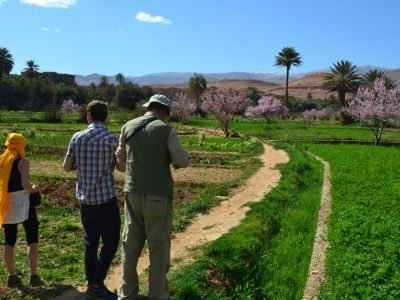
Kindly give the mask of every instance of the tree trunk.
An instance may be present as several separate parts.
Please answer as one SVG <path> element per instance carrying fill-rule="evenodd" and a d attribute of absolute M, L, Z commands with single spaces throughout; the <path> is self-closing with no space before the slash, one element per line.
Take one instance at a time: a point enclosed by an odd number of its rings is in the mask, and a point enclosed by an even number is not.
<path fill-rule="evenodd" d="M 285 99 L 285 106 L 288 107 L 289 107 L 289 103 L 288 96 L 289 98 L 288 91 L 288 87 L 289 81 L 288 83 L 289 77 L 289 67 L 287 67 L 286 74 L 286 84 Z"/>
<path fill-rule="evenodd" d="M 346 114 L 341 110 L 340 113 L 340 121 L 341 125 L 347 125 L 353 123 L 353 121 L 351 117 Z M 346 92 L 343 90 L 339 90 L 338 93 L 338 100 L 339 100 L 341 105 L 341 109 L 343 109 L 347 106 L 346 103 L 345 96 Z"/>

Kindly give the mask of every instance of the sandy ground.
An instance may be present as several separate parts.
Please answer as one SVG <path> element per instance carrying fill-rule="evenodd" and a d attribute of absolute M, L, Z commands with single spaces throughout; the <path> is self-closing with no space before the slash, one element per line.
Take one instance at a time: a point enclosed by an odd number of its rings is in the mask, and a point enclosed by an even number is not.
<path fill-rule="evenodd" d="M 189 167 L 182 169 L 175 169 L 171 168 L 172 173 L 175 181 L 182 181 L 184 182 L 189 181 L 195 183 L 217 183 L 232 180 L 238 178 L 241 174 L 241 170 L 237 169 L 229 169 L 217 167 L 210 168 L 206 167 Z M 66 172 L 63 170 L 62 161 L 33 161 L 31 164 L 31 174 L 37 175 L 38 174 L 50 174 L 71 179 L 76 179 L 76 172 Z M 116 170 L 114 174 L 116 181 L 124 181 L 124 174 Z"/>
<path fill-rule="evenodd" d="M 271 146 L 264 144 L 264 154 L 260 158 L 264 165 L 247 181 L 242 185 L 232 191 L 230 196 L 225 199 L 219 206 L 214 208 L 207 214 L 200 215 L 194 219 L 191 225 L 183 232 L 176 234 L 172 242 L 171 256 L 172 268 L 174 267 L 174 262 L 179 262 L 179 266 L 193 260 L 191 249 L 195 248 L 218 238 L 232 228 L 240 224 L 249 208 L 246 204 L 261 200 L 264 195 L 272 190 L 278 183 L 281 176 L 280 172 L 276 167 L 278 164 L 287 163 L 289 159 L 287 154 L 281 150 L 275 150 Z M 117 289 L 120 283 L 121 270 L 121 266 L 117 266 L 112 271 L 106 280 L 106 284 L 110 290 Z M 83 289 L 81 288 L 69 290 L 61 296 L 54 298 L 58 300 L 77 299 L 85 299 L 85 296 L 78 291 Z M 149 265 L 148 253 L 144 252 L 138 264 L 137 270 L 141 275 Z"/>

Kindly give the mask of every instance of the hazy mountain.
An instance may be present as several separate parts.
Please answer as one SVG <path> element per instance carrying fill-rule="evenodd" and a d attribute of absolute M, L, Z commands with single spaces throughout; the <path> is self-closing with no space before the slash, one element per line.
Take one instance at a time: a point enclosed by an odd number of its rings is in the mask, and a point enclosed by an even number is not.
<path fill-rule="evenodd" d="M 190 72 L 181 73 L 179 72 L 167 72 L 165 73 L 157 73 L 140 76 L 125 76 L 126 80 L 141 86 L 148 85 L 158 85 L 177 84 L 188 83 L 190 79 L 194 74 Z M 239 79 L 256 80 L 267 81 L 273 83 L 282 84 L 285 80 L 285 75 L 283 74 L 258 72 L 230 72 L 228 73 L 200 73 L 206 77 L 207 82 L 232 79 L 233 80 Z M 78 85 L 87 86 L 92 83 L 99 84 L 102 76 L 105 75 L 95 74 L 91 74 L 86 76 L 80 75 L 75 75 L 75 80 Z M 117 83 L 115 76 L 106 76 L 109 83 Z M 294 74 L 290 75 L 291 79 L 300 78 L 304 74 Z"/>
<path fill-rule="evenodd" d="M 164 85 L 187 84 L 194 73 L 190 72 L 167 72 L 163 73 L 157 73 L 140 76 L 126 76 L 126 80 L 137 84 L 141 86 L 148 85 Z M 226 73 L 200 73 L 206 77 L 207 82 L 212 82 L 222 80 L 256 80 L 279 84 L 283 84 L 285 81 L 285 74 L 262 72 L 230 72 Z M 400 69 L 390 69 L 373 66 L 361 66 L 356 68 L 359 73 L 364 74 L 374 69 L 382 70 L 383 71 L 394 80 L 400 80 Z M 75 75 L 75 80 L 78 85 L 87 86 L 92 83 L 99 84 L 100 80 L 103 75 L 94 73 L 86 76 L 80 75 Z M 325 69 L 306 73 L 294 73 L 290 74 L 290 81 L 296 80 L 310 74 L 330 72 L 329 68 Z M 118 84 L 114 76 L 106 76 L 109 83 Z"/>
<path fill-rule="evenodd" d="M 400 68 L 396 69 L 385 70 L 385 73 L 392 79 L 396 81 L 400 81 Z"/>

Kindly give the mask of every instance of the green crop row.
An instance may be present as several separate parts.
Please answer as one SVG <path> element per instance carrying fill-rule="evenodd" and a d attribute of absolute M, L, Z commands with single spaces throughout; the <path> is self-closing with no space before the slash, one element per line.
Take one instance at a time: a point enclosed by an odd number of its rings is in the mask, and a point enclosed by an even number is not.
<path fill-rule="evenodd" d="M 400 184 L 399 180 L 400 170 L 400 148 L 353 145 L 307 145 L 308 150 L 330 162 L 332 175 L 332 185 L 333 209 L 329 224 L 329 235 L 330 247 L 327 253 L 327 280 L 321 291 L 320 299 L 400 299 L 400 228 L 399 224 L 400 214 Z"/>

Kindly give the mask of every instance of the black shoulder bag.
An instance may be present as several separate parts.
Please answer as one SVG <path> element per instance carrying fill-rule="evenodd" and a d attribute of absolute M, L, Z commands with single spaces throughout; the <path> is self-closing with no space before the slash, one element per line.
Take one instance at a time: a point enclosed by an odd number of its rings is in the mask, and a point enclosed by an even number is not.
<path fill-rule="evenodd" d="M 144 123 L 144 124 L 141 125 L 136 128 L 133 133 L 128 136 L 125 141 L 126 144 L 130 138 L 131 139 L 136 133 L 137 133 L 142 129 L 144 128 L 150 123 L 158 119 L 157 117 L 150 117 L 152 118 L 148 118 Z"/>
<path fill-rule="evenodd" d="M 30 203 L 31 206 L 36 207 L 40 205 L 41 203 L 41 196 L 40 192 L 33 192 L 35 193 L 30 193 L 29 197 Z"/>

